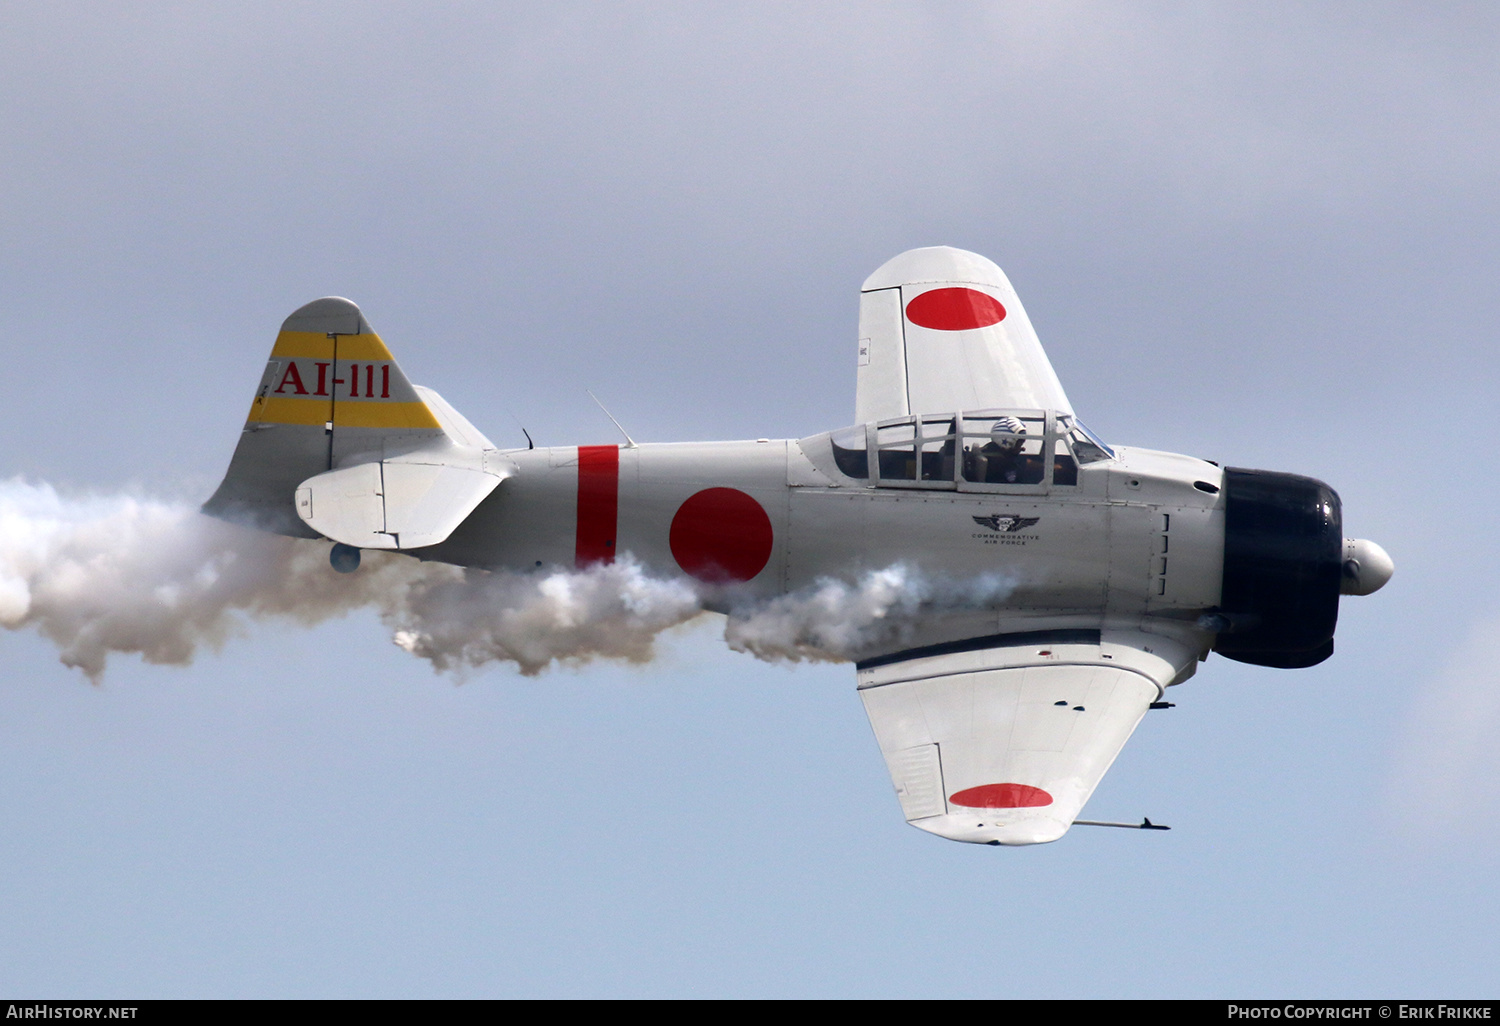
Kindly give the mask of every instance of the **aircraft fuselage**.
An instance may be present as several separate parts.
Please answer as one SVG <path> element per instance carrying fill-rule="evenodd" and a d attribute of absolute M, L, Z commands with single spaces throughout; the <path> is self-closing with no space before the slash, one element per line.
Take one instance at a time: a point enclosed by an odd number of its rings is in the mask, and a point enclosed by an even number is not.
<path fill-rule="evenodd" d="M 943 482 L 943 487 L 880 487 L 842 474 L 829 456 L 827 435 L 801 440 L 543 448 L 506 452 L 517 469 L 446 542 L 417 553 L 423 557 L 470 566 L 521 571 L 560 566 L 582 567 L 628 554 L 656 575 L 687 575 L 709 587 L 711 605 L 794 592 L 827 578 L 850 581 L 898 563 L 935 581 L 991 580 L 995 586 L 981 608 L 937 616 L 936 637 L 1075 627 L 1132 626 L 1161 617 L 1178 634 L 1219 603 L 1224 545 L 1222 470 L 1202 460 L 1145 450 L 1118 449 L 1116 459 L 1079 467 L 1073 486 L 965 489 L 965 482 Z"/>

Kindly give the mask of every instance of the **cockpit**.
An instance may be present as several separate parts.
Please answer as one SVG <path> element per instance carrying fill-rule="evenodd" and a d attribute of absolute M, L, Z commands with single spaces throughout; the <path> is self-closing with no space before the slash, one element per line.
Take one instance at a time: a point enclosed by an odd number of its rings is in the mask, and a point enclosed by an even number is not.
<path fill-rule="evenodd" d="M 854 426 L 831 433 L 832 454 L 840 472 L 878 487 L 1038 492 L 1057 486 L 1077 486 L 1079 467 L 1115 458 L 1113 451 L 1070 415 L 1038 410 L 980 410 L 951 414 L 918 416 Z"/>

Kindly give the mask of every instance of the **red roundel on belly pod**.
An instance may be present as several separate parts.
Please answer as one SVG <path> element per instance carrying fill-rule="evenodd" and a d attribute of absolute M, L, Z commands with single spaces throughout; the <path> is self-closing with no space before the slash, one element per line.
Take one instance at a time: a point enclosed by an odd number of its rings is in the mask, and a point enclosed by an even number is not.
<path fill-rule="evenodd" d="M 930 329 L 952 331 L 982 328 L 998 323 L 1006 317 L 1006 311 L 1002 304 L 988 294 L 970 288 L 950 287 L 931 290 L 917 296 L 906 305 L 906 316 L 913 324 Z"/>
<path fill-rule="evenodd" d="M 716 487 L 696 492 L 680 506 L 671 523 L 669 541 L 672 554 L 681 568 L 696 579 L 711 583 L 747 582 L 757 575 L 769 561 L 773 543 L 773 529 L 769 518 L 759 503 L 746 493 L 732 488 Z"/>
<path fill-rule="evenodd" d="M 1054 798 L 1043 789 L 1027 785 L 1012 783 L 998 783 L 978 786 L 961 791 L 950 796 L 950 802 L 970 808 L 994 809 L 1040 807 L 1052 804 Z"/>

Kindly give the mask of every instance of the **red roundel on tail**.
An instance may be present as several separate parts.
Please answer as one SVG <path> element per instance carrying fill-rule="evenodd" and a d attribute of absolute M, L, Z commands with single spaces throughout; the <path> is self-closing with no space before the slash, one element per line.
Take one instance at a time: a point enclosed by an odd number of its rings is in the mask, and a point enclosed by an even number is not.
<path fill-rule="evenodd" d="M 950 802 L 970 808 L 994 809 L 1040 807 L 1052 804 L 1054 798 L 1043 789 L 1027 785 L 1012 783 L 995 783 L 970 788 L 951 795 Z"/>
<path fill-rule="evenodd" d="M 697 579 L 711 583 L 743 582 L 754 578 L 769 561 L 773 543 L 772 525 L 765 511 L 754 498 L 737 489 L 718 487 L 698 491 L 680 506 L 671 523 L 669 541 L 673 556 L 684 571 Z"/>
<path fill-rule="evenodd" d="M 913 324 L 930 329 L 952 331 L 982 328 L 998 323 L 1006 317 L 1006 310 L 1000 302 L 985 293 L 966 287 L 950 287 L 936 289 L 920 294 L 907 304 L 906 315 Z"/>

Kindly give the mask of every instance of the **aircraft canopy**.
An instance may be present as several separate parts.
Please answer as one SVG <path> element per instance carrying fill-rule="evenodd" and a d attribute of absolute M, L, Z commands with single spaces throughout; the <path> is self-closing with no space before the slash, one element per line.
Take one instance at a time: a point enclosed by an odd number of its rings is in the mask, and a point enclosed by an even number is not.
<path fill-rule="evenodd" d="M 836 467 L 847 477 L 865 479 L 879 487 L 935 488 L 985 491 L 995 486 L 1010 490 L 1044 490 L 1049 487 L 1077 485 L 1079 467 L 1113 458 L 1113 452 L 1070 415 L 1032 409 L 992 409 L 906 417 L 843 428 L 828 435 Z"/>

